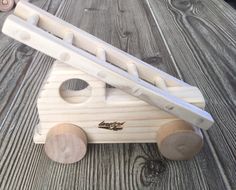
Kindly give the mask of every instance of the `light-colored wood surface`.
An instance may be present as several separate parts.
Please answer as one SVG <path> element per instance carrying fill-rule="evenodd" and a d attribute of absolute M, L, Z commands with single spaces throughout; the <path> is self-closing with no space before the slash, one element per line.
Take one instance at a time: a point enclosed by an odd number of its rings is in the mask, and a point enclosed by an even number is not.
<path fill-rule="evenodd" d="M 193 127 L 187 123 L 186 122 L 177 120 L 169 123 L 165 125 L 161 126 L 157 133 L 157 141 L 158 147 L 161 153 L 167 158 L 173 160 L 185 160 L 192 159 L 201 149 L 203 145 L 203 137 L 201 131 L 197 128 Z"/>
<path fill-rule="evenodd" d="M 182 17 L 174 13 L 179 11 L 188 12 L 185 8 L 174 8 L 171 4 L 175 2 L 162 0 L 156 1 L 96 1 L 92 0 L 84 1 L 58 1 L 42 0 L 33 2 L 38 6 L 42 7 L 52 13 L 56 14 L 60 17 L 115 46 L 177 77 L 181 77 L 187 82 L 200 88 L 206 99 L 207 108 L 212 114 L 217 123 L 204 136 L 206 141 L 201 152 L 192 161 L 169 161 L 160 156 L 157 151 L 156 144 L 123 144 L 89 145 L 87 154 L 80 163 L 65 166 L 52 162 L 44 153 L 43 146 L 34 144 L 32 139 L 34 127 L 38 122 L 36 99 L 45 76 L 54 60 L 40 54 L 25 46 L 16 42 L 0 33 L 0 87 L 1 102 L 0 107 L 1 116 L 0 141 L 0 189 L 115 189 L 208 189 L 235 189 L 235 135 L 235 124 L 234 83 L 235 69 L 232 57 L 235 53 L 230 53 L 231 57 L 226 57 L 223 62 L 217 57 L 214 61 L 210 57 L 220 56 L 222 46 L 226 50 L 235 47 L 235 11 L 220 0 L 188 1 L 181 6 L 192 6 L 195 14 L 202 15 L 205 24 L 218 23 L 212 26 L 211 35 L 203 35 L 217 37 L 217 40 L 208 40 L 216 47 L 215 51 L 200 44 L 196 44 L 193 40 L 202 39 L 197 36 L 193 37 L 188 35 L 192 28 L 182 26 Z M 152 9 L 155 14 L 169 47 L 172 51 L 175 62 L 172 62 L 152 15 L 148 3 L 152 3 Z M 8 13 L 0 13 L 0 28 Z M 225 45 L 221 46 L 214 45 L 220 38 Z M 230 32 L 230 44 L 221 34 L 227 35 Z M 201 53 L 207 51 L 207 56 Z"/>
<path fill-rule="evenodd" d="M 150 105 L 145 102 L 118 89 L 112 88 L 105 88 L 105 83 L 77 69 L 59 61 L 55 61 L 53 67 L 50 71 L 42 87 L 37 101 L 37 105 L 40 122 L 35 131 L 34 140 L 35 143 L 44 143 L 48 132 L 53 126 L 62 123 L 71 123 L 81 127 L 87 134 L 89 143 L 100 143 L 151 142 L 156 142 L 156 134 L 159 127 L 170 122 L 178 119 L 178 118 L 160 109 Z M 166 90 L 172 95 L 194 105 L 204 108 L 204 100 L 202 95 L 196 87 L 192 87 L 188 85 L 183 87 L 166 87 Z M 102 121 L 111 123 L 114 122 L 124 122 L 122 131 L 109 131 L 98 127 Z M 132 73 L 138 73 L 132 69 Z M 79 86 L 84 89 L 79 90 Z"/>
<path fill-rule="evenodd" d="M 85 155 L 87 151 L 87 139 L 86 135 L 82 129 L 78 126 L 73 125 L 71 124 L 64 123 L 54 126 L 53 126 L 47 134 L 46 140 L 44 148 L 47 155 L 50 159 L 56 162 L 65 164 L 69 164 L 77 162 L 81 160 Z"/>
<path fill-rule="evenodd" d="M 169 81 L 177 86 L 181 85 L 181 81 L 173 77 L 154 68 L 116 48 L 65 22 L 32 5 L 32 4 L 23 1 L 18 3 L 13 15 L 10 15 L 6 20 L 2 30 L 6 34 L 17 40 L 34 48 L 54 58 L 66 63 L 87 73 L 103 81 L 132 95 L 166 111 L 192 124 L 204 129 L 208 129 L 213 124 L 213 120 L 210 114 L 171 95 L 167 92 L 159 89 L 147 82 L 147 80 L 152 83 L 154 82 L 156 77 L 161 77 L 168 83 Z M 132 62 L 137 66 L 138 71 L 142 72 L 141 78 L 137 78 L 132 75 L 130 75 L 123 69 L 127 70 L 127 63 Z M 64 38 L 64 31 L 72 31 L 75 37 L 75 43 L 78 47 L 70 45 L 59 38 Z M 23 20 L 24 19 L 28 20 L 32 14 L 40 16 L 40 21 L 37 28 L 28 22 Z M 106 54 L 107 62 L 92 55 L 97 53 L 97 49 L 102 47 Z M 188 85 L 182 82 L 182 86 Z M 30 13 L 27 16 L 24 12 Z"/>

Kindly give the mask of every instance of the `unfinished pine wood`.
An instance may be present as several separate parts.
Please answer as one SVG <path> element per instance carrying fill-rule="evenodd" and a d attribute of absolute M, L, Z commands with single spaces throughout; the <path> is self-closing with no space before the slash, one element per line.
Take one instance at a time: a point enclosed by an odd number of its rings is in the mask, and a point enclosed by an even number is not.
<path fill-rule="evenodd" d="M 134 63 L 130 62 L 127 64 L 127 69 L 128 73 L 129 73 L 134 76 L 137 77 L 139 77 L 138 71 L 136 65 Z"/>
<path fill-rule="evenodd" d="M 114 189 L 217 189 L 235 189 L 233 148 L 234 144 L 233 127 L 234 118 L 232 114 L 233 104 L 226 102 L 224 96 L 228 96 L 232 85 L 223 86 L 225 91 L 221 91 L 222 87 L 216 79 L 210 84 L 217 90 L 206 100 L 209 107 L 209 99 L 216 98 L 216 91 L 219 104 L 213 115 L 217 112 L 217 126 L 214 131 L 210 130 L 211 135 L 205 144 L 202 150 L 193 160 L 177 162 L 163 159 L 157 152 L 156 144 L 125 144 L 89 145 L 86 157 L 79 163 L 66 166 L 54 163 L 44 154 L 43 146 L 35 145 L 32 141 L 33 130 L 38 121 L 36 106 L 36 98 L 44 78 L 50 67 L 52 60 L 37 53 L 31 64 L 33 51 L 20 46 L 0 33 L 1 69 L 0 94 L 4 97 L 1 101 L 1 117 L 6 119 L 1 123 L 0 136 L 0 150 L 1 154 L 0 165 L 0 189 Z M 190 60 L 186 61 L 186 57 L 174 64 L 170 59 L 146 1 L 37 1 L 36 4 L 53 12 L 58 3 L 62 4 L 58 10 L 57 15 L 77 26 L 115 46 L 134 55 L 155 66 L 175 76 L 180 77 L 183 71 L 187 82 L 193 83 L 193 77 L 197 76 L 198 87 L 204 86 L 205 82 L 203 82 L 201 72 L 190 70 L 195 64 Z M 213 0 L 201 1 L 199 3 L 211 9 L 211 13 L 215 15 L 222 21 L 220 25 L 225 24 L 228 30 L 234 31 L 233 16 L 236 13 L 221 1 Z M 215 76 L 222 77 L 218 72 L 214 72 L 205 65 L 202 65 L 203 71 L 208 78 Z M 159 9 L 155 8 L 159 18 L 166 19 L 169 13 L 164 10 L 165 18 L 161 17 L 164 12 L 159 10 L 165 6 L 160 5 Z M 167 26 L 162 19 L 158 21 L 162 27 L 170 26 L 169 30 L 176 25 L 172 23 Z M 0 24 L 1 26 L 7 13 L 1 13 Z M 169 40 L 176 40 L 177 35 L 170 35 Z M 225 71 L 227 67 L 218 67 L 217 71 Z M 216 17 L 209 15 L 205 18 L 211 20 Z M 177 47 L 170 42 L 169 47 Z M 229 64 L 232 73 L 234 73 L 233 67 Z M 178 70 L 180 63 L 183 70 Z M 185 57 L 193 54 L 186 53 Z M 217 153 L 212 150 L 213 145 Z M 216 155 L 220 156 L 220 163 Z M 186 76 L 191 71 L 191 76 Z M 178 59 L 177 54 L 173 57 Z M 30 63 L 31 66 L 27 72 Z"/>
<path fill-rule="evenodd" d="M 47 134 L 54 126 L 63 123 L 70 123 L 81 127 L 86 133 L 89 143 L 114 143 L 147 142 L 157 142 L 156 135 L 160 126 L 179 119 L 168 113 L 126 93 L 118 89 L 110 88 L 105 88 L 105 83 L 77 69 L 59 61 L 55 61 L 51 70 L 41 89 L 41 91 L 37 101 L 37 105 L 40 122 L 36 127 L 34 137 L 34 143 L 45 143 Z M 166 87 L 166 90 L 177 97 L 195 105 L 204 107 L 204 100 L 201 94 L 196 87 L 186 86 L 184 87 Z M 98 128 L 99 124 L 103 121 L 107 123 L 111 123 L 118 122 L 123 123 L 121 131 L 114 131 Z M 128 71 L 137 77 L 137 73 L 136 66 L 131 63 L 127 63 Z M 100 50 L 97 55 L 105 60 L 104 50 Z M 70 42 L 72 37 L 68 38 Z"/>
<path fill-rule="evenodd" d="M 39 24 L 40 28 L 51 33 L 60 38 L 63 38 L 66 32 L 73 31 L 76 39 L 74 45 L 92 54 L 96 54 L 98 48 L 102 48 L 106 52 L 107 60 L 113 64 L 123 69 L 126 69 L 126 62 L 132 61 L 137 67 L 140 71 L 140 77 L 153 84 L 153 79 L 155 76 L 159 76 L 163 77 L 170 86 L 184 86 L 189 85 L 179 80 L 158 69 L 151 67 L 140 60 L 114 47 L 107 43 L 72 25 L 38 8 L 27 2 L 23 1 L 19 3 L 14 11 L 14 15 L 21 19 L 26 20 L 33 14 L 39 15 L 41 21 Z M 87 58 L 86 53 L 81 53 L 84 51 L 77 51 Z M 68 64 L 72 64 L 69 60 Z M 80 66 L 80 70 L 84 67 Z M 103 65 L 102 62 L 97 62 Z M 47 49 L 51 51 L 51 48 Z M 91 60 L 96 60 L 95 58 Z"/>
<path fill-rule="evenodd" d="M 16 15 L 10 15 L 6 20 L 2 30 L 6 34 L 32 47 L 85 72 L 109 84 L 143 100 L 152 105 L 159 107 L 167 112 L 176 116 L 192 124 L 204 129 L 208 129 L 213 124 L 213 120 L 210 114 L 167 93 L 146 82 L 150 76 L 150 71 L 152 71 L 152 77 L 160 76 L 166 80 L 176 84 L 182 84 L 179 80 L 172 77 L 156 69 L 113 47 L 67 23 L 25 2 L 18 3 L 14 13 Z M 108 56 L 117 59 L 132 60 L 139 69 L 147 71 L 143 73 L 143 80 L 132 77 L 118 67 L 113 66 L 113 64 L 119 66 L 121 62 L 113 59 L 109 60 L 112 64 L 110 64 L 92 55 L 94 46 L 103 46 Z M 61 38 L 65 30 L 72 30 L 75 34 L 78 41 L 80 38 L 80 45 L 82 49 L 77 48 L 74 46 L 69 46 L 63 41 L 48 33 L 51 32 Z M 21 19 L 27 17 L 25 14 L 22 13 L 26 11 L 31 13 L 40 15 L 41 22 L 38 24 L 44 29 L 47 29 L 47 31 L 34 27 Z M 81 46 L 81 38 L 85 41 L 88 47 Z M 56 25 L 51 29 L 50 25 Z M 85 51 L 86 49 L 90 54 Z M 17 34 L 14 32 L 17 30 Z M 61 32 L 60 28 L 63 29 Z"/>
<path fill-rule="evenodd" d="M 39 20 L 39 16 L 35 14 L 35 15 L 30 16 L 27 20 L 27 22 L 33 25 L 37 26 Z"/>

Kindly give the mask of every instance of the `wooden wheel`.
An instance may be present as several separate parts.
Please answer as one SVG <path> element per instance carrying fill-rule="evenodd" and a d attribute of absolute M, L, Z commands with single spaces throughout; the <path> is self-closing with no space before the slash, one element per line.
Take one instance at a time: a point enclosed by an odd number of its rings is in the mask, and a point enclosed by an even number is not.
<path fill-rule="evenodd" d="M 203 137 L 201 133 L 200 129 L 193 127 L 189 124 L 181 120 L 177 120 L 167 124 L 163 126 L 158 130 L 157 139 L 158 146 L 160 151 L 162 155 L 169 159 L 174 160 L 187 160 L 193 158 L 194 155 L 198 153 L 201 149 L 203 145 Z"/>
<path fill-rule="evenodd" d="M 76 162 L 80 160 L 85 156 L 87 149 L 87 138 L 83 130 L 77 126 L 72 124 L 59 124 L 52 128 L 47 135 L 45 144 L 44 148 L 46 153 L 48 157 L 54 161 L 61 163 L 72 163 Z"/>
<path fill-rule="evenodd" d="M 13 0 L 0 0 L 0 11 L 10 11 L 14 6 L 15 1 Z"/>

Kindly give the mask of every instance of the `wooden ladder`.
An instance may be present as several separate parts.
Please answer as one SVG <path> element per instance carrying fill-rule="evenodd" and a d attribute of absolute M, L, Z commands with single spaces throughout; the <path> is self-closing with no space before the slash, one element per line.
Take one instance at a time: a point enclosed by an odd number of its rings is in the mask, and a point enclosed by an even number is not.
<path fill-rule="evenodd" d="M 177 87 L 184 90 L 187 87 L 191 88 L 191 86 L 158 69 L 151 66 L 146 63 L 95 37 L 86 32 L 81 30 L 70 24 L 38 8 L 27 2 L 21 1 L 17 5 L 13 14 L 8 17 L 5 22 L 2 31 L 11 37 L 48 55 L 83 71 L 101 80 L 146 102 L 178 117 L 200 128 L 207 129 L 213 124 L 213 119 L 209 113 L 170 94 L 166 89 L 172 87 Z"/>

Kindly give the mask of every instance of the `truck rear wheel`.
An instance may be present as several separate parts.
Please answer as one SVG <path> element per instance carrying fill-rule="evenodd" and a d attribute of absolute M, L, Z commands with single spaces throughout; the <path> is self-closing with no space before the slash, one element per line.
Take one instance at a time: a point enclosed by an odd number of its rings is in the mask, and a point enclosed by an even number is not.
<path fill-rule="evenodd" d="M 171 160 L 185 160 L 192 159 L 194 155 L 196 155 L 201 149 L 203 145 L 203 137 L 201 132 L 200 129 L 194 127 L 184 121 L 180 120 L 176 120 L 163 126 L 158 130 L 157 139 L 157 143 L 160 151 L 163 156 Z"/>

